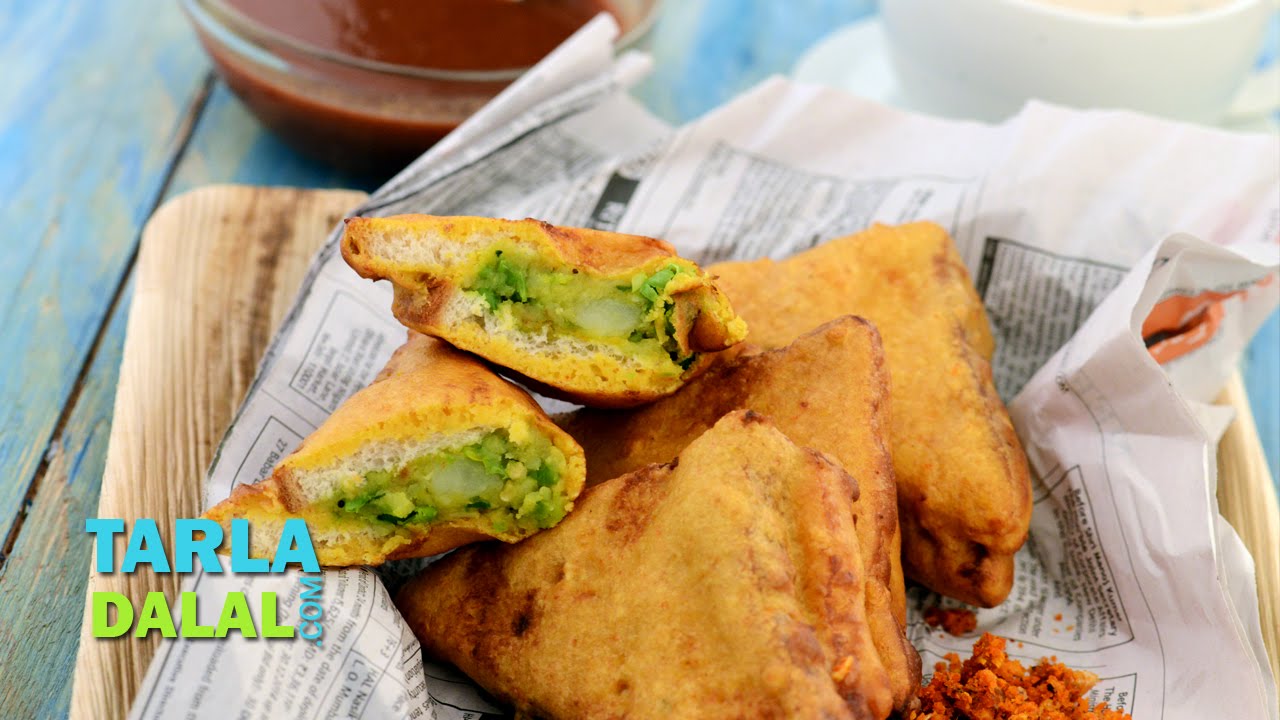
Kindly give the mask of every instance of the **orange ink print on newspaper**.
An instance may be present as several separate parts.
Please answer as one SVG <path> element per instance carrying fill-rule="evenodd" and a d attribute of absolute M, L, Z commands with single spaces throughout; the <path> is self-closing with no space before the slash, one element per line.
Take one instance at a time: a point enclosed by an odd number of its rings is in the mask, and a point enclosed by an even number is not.
<path fill-rule="evenodd" d="M 1194 295 L 1173 295 L 1158 302 L 1148 315 L 1142 326 L 1142 335 L 1149 352 L 1158 363 L 1163 364 L 1183 356 L 1205 345 L 1215 336 L 1225 314 L 1224 302 L 1230 298 L 1246 296 L 1248 289 L 1227 292 L 1207 291 Z M 1265 287 L 1273 281 L 1273 276 L 1269 275 L 1255 283 L 1254 287 Z"/>

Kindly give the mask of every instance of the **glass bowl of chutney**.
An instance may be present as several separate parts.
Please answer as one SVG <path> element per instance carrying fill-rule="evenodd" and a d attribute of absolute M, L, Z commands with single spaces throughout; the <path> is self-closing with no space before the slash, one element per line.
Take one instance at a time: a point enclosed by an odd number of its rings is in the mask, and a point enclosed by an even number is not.
<path fill-rule="evenodd" d="M 599 12 L 610 12 L 620 25 L 619 50 L 642 43 L 655 20 L 657 0 L 272 0 L 180 0 L 220 77 L 266 127 L 299 151 L 333 165 L 352 170 L 390 172 L 403 166 L 438 141 Z"/>

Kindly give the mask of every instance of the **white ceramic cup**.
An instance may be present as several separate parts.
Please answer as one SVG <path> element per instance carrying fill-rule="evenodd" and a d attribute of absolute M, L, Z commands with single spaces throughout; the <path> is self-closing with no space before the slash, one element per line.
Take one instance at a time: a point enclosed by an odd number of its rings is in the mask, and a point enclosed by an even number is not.
<path fill-rule="evenodd" d="M 909 106 L 940 115 L 995 121 L 1008 117 L 1033 98 L 1079 108 L 1126 108 L 1168 117 L 1207 123 L 1219 121 L 1260 52 L 1266 20 L 1273 4 L 1267 0 L 1234 0 L 1216 8 L 1192 14 L 1139 18 L 1075 10 L 1033 0 L 881 0 L 881 12 L 889 40 L 891 62 Z"/>

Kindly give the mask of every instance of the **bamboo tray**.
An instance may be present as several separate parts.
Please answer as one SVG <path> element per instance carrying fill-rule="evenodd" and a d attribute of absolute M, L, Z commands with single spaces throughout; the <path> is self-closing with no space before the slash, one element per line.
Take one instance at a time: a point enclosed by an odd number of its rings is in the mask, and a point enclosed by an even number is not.
<path fill-rule="evenodd" d="M 199 514 L 203 477 L 217 445 L 247 391 L 261 356 L 294 298 L 312 256 L 341 216 L 364 199 L 364 193 L 213 185 L 191 192 L 166 203 L 154 214 L 143 233 L 98 516 L 126 518 L 151 517 L 164 529 L 176 518 Z M 1222 441 L 1219 454 L 1221 511 L 1243 538 L 1256 560 L 1264 632 L 1273 670 L 1280 677 L 1276 651 L 1280 636 L 1280 550 L 1280 521 L 1275 494 L 1240 378 L 1235 376 L 1220 400 L 1235 406 L 1239 416 Z M 86 641 L 83 632 L 75 670 L 71 717 L 83 720 L 125 718 L 159 640 Z M 90 575 L 89 590 L 121 591 L 137 602 L 150 590 L 163 590 L 172 597 L 179 589 L 178 575 Z"/>

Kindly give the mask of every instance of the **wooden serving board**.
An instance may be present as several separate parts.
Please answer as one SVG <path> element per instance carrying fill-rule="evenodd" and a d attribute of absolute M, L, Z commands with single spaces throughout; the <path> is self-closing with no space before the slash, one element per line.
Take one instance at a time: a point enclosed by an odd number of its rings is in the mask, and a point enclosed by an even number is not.
<path fill-rule="evenodd" d="M 259 360 L 297 292 L 311 258 L 336 222 L 364 198 L 364 193 L 212 185 L 180 196 L 162 206 L 146 225 L 142 238 L 98 517 L 155 518 L 163 533 L 175 518 L 199 515 L 204 475 L 216 446 L 248 389 Z M 1280 640 L 1280 569 L 1277 565 L 1280 524 L 1275 495 L 1243 388 L 1237 375 L 1222 397 L 1240 413 L 1221 445 L 1219 495 L 1223 514 L 1237 528 L 1256 559 L 1266 641 L 1277 674 L 1276 649 Z M 81 720 L 124 718 L 159 642 L 155 640 L 94 640 L 82 631 L 70 715 Z M 133 575 L 90 573 L 89 591 L 108 590 L 125 593 L 137 604 L 147 591 L 163 590 L 172 597 L 179 589 L 180 577 L 139 572 Z"/>
<path fill-rule="evenodd" d="M 366 195 L 350 191 L 317 191 L 241 186 L 209 186 L 180 196 L 159 207 L 143 231 L 97 516 L 124 518 L 131 527 L 134 518 L 154 518 L 164 534 L 176 517 L 195 517 L 201 512 L 203 480 L 219 441 L 244 397 L 271 338 L 294 299 L 312 257 L 337 222 Z M 76 663 L 70 717 L 85 720 L 107 720 L 125 717 L 159 642 L 158 638 L 94 640 L 85 624 Z M 127 594 L 136 606 L 149 590 L 164 590 L 171 598 L 178 592 L 181 577 L 140 571 L 131 575 L 90 573 L 88 592 L 107 590 Z"/>

